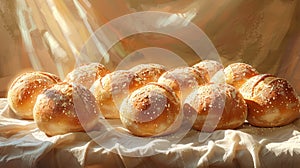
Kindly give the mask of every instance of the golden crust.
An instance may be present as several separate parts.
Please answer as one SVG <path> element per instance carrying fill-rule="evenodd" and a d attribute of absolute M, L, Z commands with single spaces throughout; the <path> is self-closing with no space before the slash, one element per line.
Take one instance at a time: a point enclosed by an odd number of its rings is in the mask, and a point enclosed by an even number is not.
<path fill-rule="evenodd" d="M 252 77 L 240 88 L 240 91 L 244 97 L 248 105 L 248 115 L 247 119 L 249 123 L 255 126 L 262 127 L 270 127 L 281 126 L 286 125 L 292 122 L 300 116 L 300 110 L 299 99 L 295 91 L 288 81 L 284 79 L 276 77 L 271 75 L 266 74 L 263 74 Z"/>
<path fill-rule="evenodd" d="M 120 70 L 111 73 L 96 81 L 93 86 L 93 93 L 100 108 L 101 112 L 105 118 L 119 118 L 119 110 L 118 110 L 124 98 L 128 96 L 131 92 L 144 85 L 144 81 L 143 81 L 134 73 L 130 71 Z"/>
<path fill-rule="evenodd" d="M 151 82 L 157 82 L 158 78 L 165 72 L 166 72 L 167 68 L 165 66 L 158 64 L 151 63 L 149 64 L 140 64 L 130 69 L 130 71 L 134 72 L 138 76 L 143 80 L 145 84 Z"/>
<path fill-rule="evenodd" d="M 50 136 L 71 132 L 80 131 L 88 131 L 92 129 L 97 123 L 99 114 L 100 114 L 99 109 L 91 92 L 82 86 L 80 85 L 73 85 L 66 83 L 59 83 L 50 88 L 46 90 L 38 96 L 36 103 L 33 110 L 34 119 L 39 129 L 45 133 Z"/>
<path fill-rule="evenodd" d="M 180 68 L 175 68 L 168 71 L 162 74 L 158 81 L 159 84 L 162 84 L 168 87 L 174 91 L 181 100 L 183 100 L 196 88 L 201 85 L 203 85 L 209 82 L 208 79 L 204 75 L 194 68 L 190 67 L 178 67 Z"/>
<path fill-rule="evenodd" d="M 99 63 L 91 63 L 89 64 L 83 65 L 76 68 L 74 70 L 67 74 L 67 75 L 64 81 L 67 82 L 71 83 L 80 84 L 86 87 L 86 88 L 90 88 L 95 81 L 100 78 L 111 72 L 105 67 L 105 66 Z"/>
<path fill-rule="evenodd" d="M 233 86 L 238 89 L 250 78 L 259 74 L 259 72 L 254 68 L 251 65 L 243 63 L 235 63 L 228 65 L 224 70 L 224 71 L 226 82 L 227 83 Z"/>
<path fill-rule="evenodd" d="M 124 126 L 133 134 L 139 136 L 156 136 L 171 133 L 177 130 L 180 126 L 182 122 L 182 114 L 180 110 L 180 105 L 178 97 L 171 91 L 167 88 L 162 85 L 155 83 L 150 83 L 135 91 L 128 97 L 124 101 L 120 109 L 120 118 Z"/>
<path fill-rule="evenodd" d="M 233 86 L 226 84 L 209 84 L 207 85 L 201 86 L 190 95 L 186 100 L 183 106 L 183 110 L 185 118 L 188 122 L 192 122 L 194 129 L 203 131 L 207 132 L 211 132 L 215 130 L 224 129 L 234 129 L 242 125 L 246 119 L 247 115 L 247 106 L 242 96 Z"/>
<path fill-rule="evenodd" d="M 203 71 L 203 69 L 207 71 L 208 73 L 208 80 L 211 80 L 218 71 L 223 70 L 223 65 L 220 63 L 216 61 L 212 60 L 204 60 L 197 63 L 192 66 L 192 67 L 199 70 L 199 71 Z"/>
<path fill-rule="evenodd" d="M 13 82 L 10 87 L 8 91 L 7 100 L 8 98 L 8 103 L 10 107 L 16 115 L 24 119 L 33 119 L 32 111 L 37 97 L 43 90 L 60 81 L 59 77 L 53 74 L 45 72 L 35 71 L 37 72 L 30 72 L 24 73 L 18 76 Z"/>

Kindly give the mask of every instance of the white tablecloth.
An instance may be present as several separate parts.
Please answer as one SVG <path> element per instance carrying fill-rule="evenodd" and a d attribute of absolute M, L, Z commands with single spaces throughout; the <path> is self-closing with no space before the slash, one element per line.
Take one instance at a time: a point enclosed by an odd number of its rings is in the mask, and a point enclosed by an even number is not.
<path fill-rule="evenodd" d="M 133 157 L 118 155 L 116 151 L 124 151 L 129 152 L 135 149 L 125 149 L 114 143 L 113 136 L 109 136 L 105 134 L 102 140 L 115 144 L 109 148 L 104 147 L 93 141 L 87 133 L 80 132 L 50 137 L 47 136 L 36 127 L 34 121 L 17 119 L 9 109 L 5 98 L 0 99 L 0 167 L 71 167 L 209 167 L 298 167 L 300 163 L 300 120 L 297 120 L 291 124 L 283 127 L 271 128 L 260 128 L 252 127 L 246 124 L 239 129 L 235 130 L 222 130 L 213 132 L 209 137 L 203 140 L 199 141 L 200 132 L 192 130 L 177 144 L 173 144 L 171 148 L 160 150 L 157 154 L 143 157 Z M 154 149 L 158 146 L 165 142 L 158 137 L 153 144 L 142 146 L 139 148 L 145 148 L 146 153 Z"/>

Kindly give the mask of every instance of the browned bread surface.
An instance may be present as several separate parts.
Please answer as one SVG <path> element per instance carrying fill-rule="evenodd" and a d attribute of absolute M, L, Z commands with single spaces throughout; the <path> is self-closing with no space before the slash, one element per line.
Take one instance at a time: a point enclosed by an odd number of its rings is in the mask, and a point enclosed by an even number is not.
<path fill-rule="evenodd" d="M 39 129 L 47 134 L 51 136 L 61 134 L 72 132 L 83 131 L 89 131 L 96 125 L 98 121 L 98 117 L 100 113 L 94 97 L 90 91 L 86 88 L 80 85 L 71 84 L 67 83 L 59 83 L 50 88 L 46 90 L 38 96 L 36 103 L 33 110 L 34 119 Z"/>
<path fill-rule="evenodd" d="M 60 79 L 55 75 L 50 73 L 44 72 L 36 71 L 34 72 L 27 72 L 20 75 L 16 78 L 15 79 L 11 85 L 8 91 L 7 100 L 8 98 L 8 104 L 15 114 L 23 119 L 33 119 L 33 116 L 32 111 L 38 95 L 45 89 L 58 82 L 60 82 Z"/>

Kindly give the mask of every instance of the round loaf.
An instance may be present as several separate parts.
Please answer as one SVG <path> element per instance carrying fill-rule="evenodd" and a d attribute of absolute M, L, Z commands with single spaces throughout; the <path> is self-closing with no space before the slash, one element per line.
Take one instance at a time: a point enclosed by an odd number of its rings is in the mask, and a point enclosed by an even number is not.
<path fill-rule="evenodd" d="M 284 79 L 276 77 L 272 75 L 266 74 L 263 74 L 252 77 L 244 83 L 240 89 L 241 94 L 242 94 L 246 101 L 248 106 L 248 115 L 247 119 L 250 124 L 255 126 L 262 127 L 268 127 L 283 126 L 288 124 L 292 122 L 300 116 L 300 110 L 299 99 L 295 91 L 288 81 Z"/>
<path fill-rule="evenodd" d="M 190 67 L 178 67 L 180 68 L 175 68 L 168 71 L 162 74 L 160 78 L 158 79 L 158 83 L 164 85 L 168 87 L 175 92 L 180 99 L 183 100 L 196 88 L 201 85 L 203 85 L 209 82 L 207 78 L 204 75 L 194 68 Z"/>
<path fill-rule="evenodd" d="M 94 97 L 90 91 L 86 88 L 80 85 L 71 84 L 62 82 L 46 90 L 37 97 L 36 103 L 33 110 L 34 119 L 39 129 L 45 133 L 50 136 L 68 133 L 71 132 L 79 132 L 90 131 L 97 125 L 100 112 Z"/>
<path fill-rule="evenodd" d="M 97 80 L 92 86 L 94 95 L 101 112 L 105 118 L 119 118 L 119 108 L 124 98 L 128 96 L 128 94 L 144 85 L 144 81 L 141 80 L 136 74 L 131 71 L 122 70 L 118 70 L 108 74 L 102 78 Z"/>
<path fill-rule="evenodd" d="M 182 116 L 180 104 L 178 97 L 171 91 L 167 88 L 162 85 L 155 83 L 150 83 L 135 91 L 124 100 L 120 109 L 120 118 L 125 128 L 127 128 L 133 135 L 142 136 L 155 136 L 162 135 L 174 132 L 179 128 L 182 122 Z"/>
<path fill-rule="evenodd" d="M 167 68 L 165 66 L 158 64 L 151 63 L 147 64 L 141 64 L 137 65 L 129 70 L 137 74 L 145 84 L 151 82 L 157 82 L 159 77 L 165 72 L 166 72 Z"/>
<path fill-rule="evenodd" d="M 200 71 L 203 71 L 203 69 L 207 71 L 208 73 L 208 77 L 209 81 L 215 82 L 213 81 L 218 81 L 221 79 L 216 79 L 212 80 L 214 77 L 218 72 L 223 70 L 223 65 L 220 63 L 216 61 L 212 60 L 204 60 L 202 61 L 201 61 L 192 66 L 194 68 Z M 217 75 L 221 77 L 224 75 Z M 221 74 L 223 74 L 222 72 Z"/>
<path fill-rule="evenodd" d="M 20 75 L 13 81 L 8 91 L 8 93 L 7 97 L 8 103 L 13 112 L 18 116 L 23 119 L 33 119 L 33 116 L 32 111 L 37 97 L 43 90 L 60 81 L 59 77 L 53 74 L 46 72 L 34 71 L 36 72 L 27 72 Z"/>
<path fill-rule="evenodd" d="M 245 101 L 242 96 L 233 86 L 226 84 L 208 84 L 200 87 L 188 96 L 183 106 L 184 119 L 189 123 L 193 123 L 193 128 L 197 130 L 207 132 L 211 132 L 215 130 L 226 129 L 234 129 L 240 126 L 245 122 L 247 115 L 247 106 Z"/>
<path fill-rule="evenodd" d="M 259 74 L 257 70 L 250 65 L 245 63 L 235 63 L 228 65 L 224 70 L 224 71 L 226 82 L 227 83 L 233 86 L 238 89 L 250 78 Z"/>
<path fill-rule="evenodd" d="M 67 82 L 71 83 L 80 84 L 86 87 L 86 88 L 90 88 L 92 85 L 97 79 L 102 77 L 111 72 L 103 65 L 99 63 L 91 63 L 89 64 L 83 65 L 76 68 L 74 70 L 67 74 L 67 75 L 64 81 Z"/>

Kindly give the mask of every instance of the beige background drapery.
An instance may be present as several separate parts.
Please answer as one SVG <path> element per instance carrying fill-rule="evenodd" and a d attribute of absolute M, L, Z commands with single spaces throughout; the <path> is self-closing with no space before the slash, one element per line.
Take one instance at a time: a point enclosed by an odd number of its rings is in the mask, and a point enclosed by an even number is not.
<path fill-rule="evenodd" d="M 197 25 L 205 32 L 217 49 L 225 66 L 230 63 L 239 61 L 251 64 L 262 73 L 272 73 L 288 79 L 300 93 L 300 78 L 297 74 L 300 66 L 299 56 L 300 50 L 300 20 L 300 2 L 291 0 L 265 0 L 261 1 L 241 0 L 208 1 L 202 0 L 187 1 L 183 0 L 167 0 L 147 1 L 125 0 L 75 0 L 71 1 L 51 0 L 2 0 L 0 6 L 0 34 L 1 38 L 0 53 L 0 95 L 5 98 L 7 88 L 12 78 L 17 74 L 27 69 L 43 70 L 54 73 L 62 77 L 74 68 L 76 60 L 80 55 L 80 51 L 92 33 L 102 25 L 117 17 L 127 14 L 140 11 L 163 11 L 183 15 Z M 138 49 L 151 46 L 161 47 L 170 50 L 183 57 L 190 64 L 199 61 L 188 47 L 180 44 L 177 40 L 158 34 L 140 34 L 122 40 L 110 50 L 111 55 L 110 66 L 114 66 L 125 56 Z"/>

